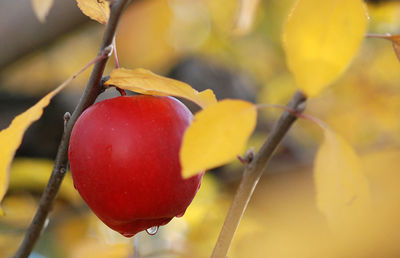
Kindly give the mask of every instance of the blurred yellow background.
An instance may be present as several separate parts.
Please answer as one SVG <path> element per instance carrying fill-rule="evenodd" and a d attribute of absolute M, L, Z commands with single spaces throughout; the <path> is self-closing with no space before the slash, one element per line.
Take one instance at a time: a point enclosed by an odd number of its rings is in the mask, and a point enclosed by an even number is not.
<path fill-rule="evenodd" d="M 400 219 L 400 190 L 398 184 L 400 177 L 400 65 L 389 41 L 378 39 L 365 39 L 355 59 L 341 78 L 319 96 L 309 100 L 306 113 L 322 120 L 347 140 L 360 156 L 372 195 L 373 209 L 356 225 L 335 232 L 331 231 L 326 220 L 316 207 L 314 181 L 312 172 L 314 155 L 322 138 L 322 133 L 315 124 L 301 120 L 292 128 L 256 189 L 233 242 L 229 257 L 400 257 Z M 239 84 L 249 86 L 229 95 L 230 89 L 216 83 L 217 99 L 228 96 L 249 99 L 256 103 L 285 105 L 296 90 L 296 85 L 286 66 L 281 39 L 283 25 L 295 0 L 278 0 L 260 1 L 257 11 L 253 31 L 244 37 L 235 36 L 232 32 L 238 6 L 236 1 L 220 0 L 143 0 L 131 4 L 122 19 L 116 40 L 120 66 L 128 68 L 144 67 L 160 74 L 168 74 L 187 59 L 200 60 L 213 67 L 228 71 L 233 81 L 246 76 L 252 82 Z M 175 219 L 153 236 L 141 232 L 136 240 L 124 238 L 106 228 L 87 208 L 75 190 L 68 174 L 64 182 L 47 227 L 35 249 L 33 257 L 69 258 L 98 257 L 133 257 L 135 244 L 142 257 L 208 257 L 211 253 L 240 178 L 243 166 L 237 161 L 206 174 L 200 190 L 184 217 Z M 105 26 L 88 20 L 85 24 L 0 70 L 0 90 L 8 94 L 37 97 L 54 88 L 96 55 Z M 12 164 L 10 189 L 3 203 L 5 216 L 0 218 L 0 257 L 8 257 L 14 253 L 36 209 L 41 192 L 47 181 L 52 168 L 51 157 L 22 152 Z M 369 19 L 369 33 L 398 33 L 400 29 L 400 3 L 394 2 L 368 5 Z M 271 125 L 282 112 L 274 109 L 262 109 L 259 116 L 259 125 L 248 145 L 258 149 L 267 136 Z M 90 72 L 86 72 L 69 85 L 62 94 L 76 100 L 85 86 Z M 115 66 L 111 60 L 106 75 Z M 205 76 L 204 84 L 210 83 Z M 63 112 L 57 115 L 62 119 Z"/>

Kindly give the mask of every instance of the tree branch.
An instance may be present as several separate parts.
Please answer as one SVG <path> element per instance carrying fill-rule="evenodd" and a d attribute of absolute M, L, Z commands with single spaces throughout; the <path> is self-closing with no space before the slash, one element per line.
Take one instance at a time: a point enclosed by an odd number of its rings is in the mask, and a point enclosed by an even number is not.
<path fill-rule="evenodd" d="M 101 92 L 101 88 L 100 83 L 108 57 L 95 64 L 86 88 L 75 110 L 66 125 L 58 150 L 53 171 L 48 183 L 41 197 L 38 209 L 25 235 L 23 242 L 14 256 L 14 258 L 24 258 L 28 257 L 32 250 L 41 233 L 43 226 L 52 207 L 62 181 L 67 170 L 68 162 L 68 148 L 71 132 L 74 125 L 78 118 L 85 109 L 94 103 L 95 100 Z M 116 0 L 111 3 L 111 9 L 110 18 L 107 24 L 102 43 L 99 52 L 99 56 L 103 53 L 105 48 L 112 44 L 117 28 L 120 19 L 123 11 L 127 4 L 128 0 Z"/>
<path fill-rule="evenodd" d="M 227 216 L 212 254 L 211 258 L 225 258 L 230 247 L 234 235 L 254 190 L 261 176 L 265 170 L 271 157 L 281 141 L 297 118 L 295 114 L 285 111 L 273 128 L 269 136 L 259 151 L 254 158 L 245 168 L 242 179 Z M 287 107 L 299 113 L 303 112 L 305 108 L 306 98 L 301 92 L 296 92 L 293 96 Z"/>

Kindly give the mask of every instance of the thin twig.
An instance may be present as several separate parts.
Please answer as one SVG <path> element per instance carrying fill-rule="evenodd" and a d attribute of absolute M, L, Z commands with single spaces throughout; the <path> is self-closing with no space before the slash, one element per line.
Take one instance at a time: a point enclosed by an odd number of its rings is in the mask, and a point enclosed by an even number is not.
<path fill-rule="evenodd" d="M 285 111 L 273 128 L 269 136 L 259 151 L 254 158 L 245 168 L 242 179 L 227 216 L 216 244 L 213 251 L 212 258 L 225 258 L 230 247 L 234 235 L 254 190 L 261 176 L 265 170 L 270 159 L 276 149 L 283 138 L 287 133 L 293 123 L 298 117 L 291 112 Z M 296 113 L 302 113 L 305 108 L 306 98 L 301 92 L 296 92 L 287 106 L 290 109 L 296 111 Z"/>
<path fill-rule="evenodd" d="M 114 37 L 113 42 L 114 53 L 115 67 L 117 70 L 120 66 L 119 65 L 118 53 L 117 50 L 116 41 L 116 37 Z M 121 96 L 126 96 L 126 94 L 125 90 L 120 88 L 116 86 L 115 85 L 115 89 L 119 92 Z M 104 88 L 104 83 L 103 86 Z"/>
<path fill-rule="evenodd" d="M 289 112 L 298 118 L 300 118 L 311 121 L 318 125 L 319 126 L 323 129 L 328 129 L 328 126 L 321 120 L 313 116 L 301 113 L 299 113 L 295 110 L 292 109 L 287 106 L 271 104 L 259 104 L 255 106 L 259 109 L 262 108 L 276 108 Z"/>
<path fill-rule="evenodd" d="M 67 170 L 68 162 L 67 154 L 70 136 L 73 127 L 78 118 L 85 109 L 94 103 L 95 100 L 101 91 L 100 83 L 108 57 L 95 64 L 86 88 L 74 112 L 66 125 L 62 138 L 59 145 L 52 174 L 46 187 L 41 197 L 38 209 L 26 233 L 23 241 L 13 258 L 24 258 L 28 257 L 40 235 L 47 217 L 52 207 L 62 181 Z M 120 18 L 128 0 L 120 0 L 114 1 L 110 4 L 111 11 L 109 20 L 106 27 L 102 43 L 99 52 L 99 56 L 103 53 L 105 48 L 112 44 L 113 39 L 115 35 Z"/>
<path fill-rule="evenodd" d="M 119 64 L 118 55 L 116 44 L 116 39 L 114 36 L 113 43 L 114 53 L 115 67 L 116 69 L 119 68 Z"/>
<path fill-rule="evenodd" d="M 389 33 L 384 34 L 380 34 L 368 33 L 367 35 L 366 33 L 366 38 L 379 38 L 391 40 L 392 35 Z"/>

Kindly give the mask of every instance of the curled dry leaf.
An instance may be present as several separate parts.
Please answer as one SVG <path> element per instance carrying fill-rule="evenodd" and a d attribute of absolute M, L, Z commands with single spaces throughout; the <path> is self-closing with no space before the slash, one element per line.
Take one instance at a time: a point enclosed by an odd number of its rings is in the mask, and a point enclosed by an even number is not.
<path fill-rule="evenodd" d="M 297 85 L 304 93 L 310 97 L 315 96 L 326 87 L 339 77 L 343 72 L 357 52 L 365 34 L 367 23 L 367 17 L 365 7 L 362 0 L 326 0 L 322 1 L 308 0 L 298 0 L 289 17 L 284 30 L 283 40 L 287 63 L 289 68 L 294 75 Z"/>
<path fill-rule="evenodd" d="M 349 227 L 363 218 L 370 212 L 371 205 L 371 201 L 368 183 L 360 162 L 359 158 L 350 145 L 341 137 L 329 129 L 324 129 L 324 140 L 318 151 L 315 161 L 314 168 L 317 198 L 317 205 L 319 209 L 326 217 L 332 229 L 336 231 Z"/>
<path fill-rule="evenodd" d="M 185 132 L 180 153 L 180 157 L 182 168 L 182 175 L 186 178 L 192 176 L 200 171 L 212 168 L 228 163 L 237 157 L 244 149 L 249 138 L 255 127 L 257 114 L 256 107 L 251 103 L 240 100 L 230 100 L 228 99 L 209 106 L 196 114 L 192 123 Z"/>
<path fill-rule="evenodd" d="M 130 90 L 139 93 L 151 95 L 167 96 L 168 95 L 185 98 L 197 104 L 201 107 L 204 108 L 209 105 L 217 102 L 214 93 L 210 89 L 199 92 L 194 89 L 189 85 L 183 82 L 165 77 L 155 74 L 148 70 L 139 68 L 132 70 L 121 68 L 112 71 L 110 78 L 105 84 L 108 85 L 113 85 L 123 89 Z"/>
<path fill-rule="evenodd" d="M 31 3 L 35 14 L 38 19 L 41 23 L 44 23 L 49 12 L 52 6 L 53 6 L 54 0 L 31 0 Z"/>
<path fill-rule="evenodd" d="M 92 19 L 97 21 L 103 24 L 107 24 L 110 14 L 110 12 L 109 1 L 105 0 L 76 0 L 79 8 L 84 14 Z"/>

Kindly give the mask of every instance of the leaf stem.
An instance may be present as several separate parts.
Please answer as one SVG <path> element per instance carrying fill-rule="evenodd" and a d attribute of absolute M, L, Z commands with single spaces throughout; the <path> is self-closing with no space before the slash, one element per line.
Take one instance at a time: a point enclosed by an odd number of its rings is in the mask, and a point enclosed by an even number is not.
<path fill-rule="evenodd" d="M 370 34 L 366 34 L 366 38 L 376 38 L 389 39 L 389 41 L 392 36 L 390 33 L 382 34 L 378 34 L 368 33 Z"/>
<path fill-rule="evenodd" d="M 213 251 L 211 258 L 224 258 L 226 257 L 235 233 L 249 201 L 256 186 L 261 176 L 265 170 L 271 157 L 281 141 L 297 118 L 295 114 L 286 110 L 275 124 L 269 136 L 259 151 L 251 162 L 245 167 L 242 179 L 231 206 Z M 301 92 L 297 91 L 292 98 L 287 106 L 288 109 L 293 111 L 298 114 L 302 113 L 305 109 L 306 97 Z"/>
<path fill-rule="evenodd" d="M 121 96 L 126 96 L 126 94 L 125 90 L 118 87 L 115 87 L 118 92 L 119 92 Z"/>
<path fill-rule="evenodd" d="M 101 87 L 100 82 L 108 59 L 108 55 L 96 63 L 93 69 L 86 88 L 76 108 L 66 126 L 59 145 L 52 174 L 46 187 L 41 197 L 38 209 L 26 233 L 22 243 L 13 258 L 24 258 L 28 257 L 40 235 L 47 217 L 52 207 L 62 181 L 67 170 L 68 163 L 68 159 L 67 155 L 70 136 L 73 127 L 78 118 L 85 109 L 94 103 L 95 100 L 101 92 Z M 117 0 L 111 2 L 110 6 L 111 10 L 110 17 L 106 27 L 103 39 L 99 52 L 99 56 L 103 55 L 106 50 L 112 43 L 123 11 L 129 0 Z"/>

